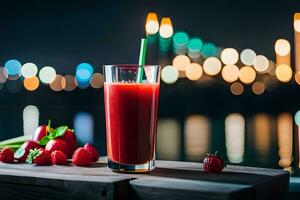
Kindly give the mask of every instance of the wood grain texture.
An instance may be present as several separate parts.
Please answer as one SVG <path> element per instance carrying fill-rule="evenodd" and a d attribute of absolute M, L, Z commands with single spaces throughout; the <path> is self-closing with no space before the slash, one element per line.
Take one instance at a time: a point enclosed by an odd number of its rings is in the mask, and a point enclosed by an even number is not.
<path fill-rule="evenodd" d="M 229 166 L 220 174 L 207 174 L 203 172 L 203 167 L 201 163 L 162 161 L 157 161 L 157 168 L 153 171 L 149 173 L 139 174 L 132 174 L 116 173 L 107 168 L 106 160 L 103 158 L 89 167 L 64 166 L 32 166 L 25 164 L 8 164 L 0 163 L 0 195 L 1 199 L 46 199 L 71 199 L 75 200 L 79 199 L 83 200 L 87 199 L 91 200 L 110 199 L 219 199 L 286 199 L 288 192 L 288 188 L 289 174 L 281 170 L 236 166 Z"/>

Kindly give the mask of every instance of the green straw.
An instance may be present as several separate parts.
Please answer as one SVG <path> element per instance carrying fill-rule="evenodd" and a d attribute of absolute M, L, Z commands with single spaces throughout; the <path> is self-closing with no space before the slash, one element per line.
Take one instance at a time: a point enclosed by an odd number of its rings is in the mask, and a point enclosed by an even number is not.
<path fill-rule="evenodd" d="M 141 40 L 141 44 L 139 58 L 139 66 L 137 80 L 138 83 L 142 83 L 143 79 L 143 67 L 145 64 L 146 55 L 147 47 L 147 39 L 143 38 Z"/>

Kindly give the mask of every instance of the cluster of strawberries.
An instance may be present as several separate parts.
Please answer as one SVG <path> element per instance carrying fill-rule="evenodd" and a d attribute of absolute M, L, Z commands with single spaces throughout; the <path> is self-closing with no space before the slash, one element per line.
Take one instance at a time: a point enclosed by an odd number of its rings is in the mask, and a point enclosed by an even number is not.
<path fill-rule="evenodd" d="M 98 152 L 96 148 L 92 145 L 88 143 L 83 146 L 85 147 L 77 147 L 77 139 L 74 131 L 70 129 L 66 126 L 61 126 L 55 129 L 51 128 L 50 123 L 47 125 L 42 125 L 38 127 L 33 135 L 32 139 L 25 142 L 14 152 L 11 148 L 7 147 L 3 148 L 0 154 L 0 161 L 7 163 L 22 162 L 26 162 L 30 164 L 41 165 L 63 165 L 67 164 L 68 158 L 72 158 L 72 164 L 79 166 L 86 166 L 98 160 Z"/>

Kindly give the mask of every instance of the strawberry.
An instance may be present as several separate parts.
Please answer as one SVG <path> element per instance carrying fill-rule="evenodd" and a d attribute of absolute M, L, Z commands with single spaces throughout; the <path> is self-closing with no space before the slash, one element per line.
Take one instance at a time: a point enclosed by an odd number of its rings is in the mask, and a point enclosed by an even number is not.
<path fill-rule="evenodd" d="M 77 145 L 77 141 L 76 136 L 74 132 L 75 131 L 71 129 L 67 129 L 63 135 L 64 136 L 62 136 L 58 138 L 63 140 L 68 144 L 75 149 Z"/>
<path fill-rule="evenodd" d="M 39 148 L 40 146 L 37 142 L 32 140 L 29 140 L 27 141 L 20 146 L 18 150 L 14 153 L 14 158 L 17 159 L 22 162 L 25 162 L 30 150 L 35 148 Z"/>
<path fill-rule="evenodd" d="M 214 153 L 216 154 L 207 154 L 203 162 L 204 171 L 208 173 L 221 173 L 224 168 L 225 167 L 226 167 L 225 161 L 218 155 L 218 152 Z"/>
<path fill-rule="evenodd" d="M 51 160 L 52 164 L 57 165 L 65 165 L 67 162 L 67 157 L 64 152 L 57 150 L 56 150 L 52 152 L 51 155 Z"/>
<path fill-rule="evenodd" d="M 81 166 L 85 166 L 89 165 L 92 161 L 92 157 L 91 153 L 90 153 L 82 147 L 78 148 L 74 153 L 72 158 L 72 162 L 74 165 Z"/>
<path fill-rule="evenodd" d="M 38 148 L 40 149 L 34 148 L 36 149 L 31 149 L 30 152 L 27 157 L 26 162 L 30 164 L 35 164 L 40 166 L 49 165 L 51 164 L 51 160 L 49 152 L 46 151 L 42 148 Z"/>
<path fill-rule="evenodd" d="M 66 149 L 67 151 L 67 145 L 65 141 L 60 139 L 52 139 L 54 140 L 50 140 L 47 144 L 45 148 L 45 150 L 49 152 L 51 154 L 53 151 L 58 150 L 59 150 L 65 153 L 66 154 L 67 154 Z"/>
<path fill-rule="evenodd" d="M 0 161 L 6 163 L 12 163 L 14 160 L 14 153 L 12 149 L 8 147 L 6 147 L 2 149 L 0 153 Z"/>
<path fill-rule="evenodd" d="M 90 153 L 91 153 L 92 158 L 92 162 L 94 162 L 98 161 L 99 155 L 97 150 L 96 147 L 95 147 L 92 145 L 88 143 L 87 142 L 84 146 L 84 149 L 88 151 Z"/>

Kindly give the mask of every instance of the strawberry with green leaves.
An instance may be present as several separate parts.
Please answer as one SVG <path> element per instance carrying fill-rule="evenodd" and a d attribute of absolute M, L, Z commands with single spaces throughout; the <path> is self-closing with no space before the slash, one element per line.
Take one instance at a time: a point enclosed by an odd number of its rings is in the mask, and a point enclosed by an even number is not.
<path fill-rule="evenodd" d="M 40 149 L 34 148 L 36 149 L 31 149 L 27 157 L 26 162 L 30 164 L 34 164 L 40 166 L 50 165 L 51 163 L 51 158 L 49 152 L 46 151 L 42 148 L 38 148 Z"/>

